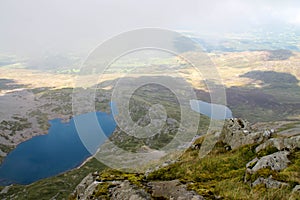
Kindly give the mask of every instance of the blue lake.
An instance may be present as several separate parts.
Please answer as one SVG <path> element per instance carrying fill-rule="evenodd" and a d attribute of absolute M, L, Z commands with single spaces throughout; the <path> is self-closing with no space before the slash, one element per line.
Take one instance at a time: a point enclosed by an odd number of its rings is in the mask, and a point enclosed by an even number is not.
<path fill-rule="evenodd" d="M 112 112 L 114 114 L 108 114 L 103 112 L 89 113 L 77 116 L 66 123 L 62 122 L 61 119 L 55 119 L 48 122 L 51 124 L 48 134 L 34 137 L 20 144 L 11 152 L 7 156 L 0 167 L 0 185 L 8 185 L 13 183 L 28 184 L 40 179 L 53 176 L 79 166 L 82 162 L 98 149 L 101 144 L 105 142 L 106 138 L 112 134 L 116 126 L 113 116 L 118 114 L 115 104 L 111 104 Z M 220 119 L 231 118 L 232 116 L 231 110 L 227 107 L 222 105 L 212 104 L 197 100 L 191 100 L 190 103 L 191 109 L 214 119 Z M 99 134 L 99 127 L 95 126 L 98 121 L 105 135 Z M 85 147 L 82 142 L 83 140 L 89 144 L 89 152 Z M 81 130 L 81 134 L 77 134 L 77 130 Z"/>
<path fill-rule="evenodd" d="M 190 100 L 190 103 L 191 109 L 197 112 L 207 116 L 211 118 L 211 119 L 220 120 L 228 119 L 233 117 L 232 112 L 228 107 L 224 105 L 208 103 L 200 100 Z"/>
<path fill-rule="evenodd" d="M 49 121 L 51 125 L 48 134 L 34 137 L 18 145 L 12 152 L 8 154 L 0 168 L 0 185 L 7 185 L 12 183 L 27 184 L 43 178 L 49 177 L 79 166 L 85 159 L 91 155 L 81 142 L 75 127 L 74 119 L 72 118 L 69 122 L 65 123 L 60 120 L 62 119 L 56 119 Z M 111 135 L 116 126 L 113 116 L 109 114 L 101 112 L 91 113 L 78 116 L 86 121 L 93 118 L 96 114 L 98 120 L 106 136 Z M 99 145 L 105 141 L 97 141 Z M 95 129 L 91 129 L 91 131 L 98 131 Z"/>

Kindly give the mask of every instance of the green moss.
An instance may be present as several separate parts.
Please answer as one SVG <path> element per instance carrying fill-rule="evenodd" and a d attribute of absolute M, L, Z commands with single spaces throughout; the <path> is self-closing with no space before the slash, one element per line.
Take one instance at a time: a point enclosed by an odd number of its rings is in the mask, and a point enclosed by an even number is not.
<path fill-rule="evenodd" d="M 108 181 L 123 180 L 127 180 L 131 182 L 133 184 L 140 186 L 142 186 L 141 182 L 143 181 L 144 177 L 144 175 L 143 174 L 133 173 L 126 173 L 121 171 L 108 168 L 109 169 L 107 169 L 100 173 L 98 181 L 106 182 Z"/>
<path fill-rule="evenodd" d="M 92 196 L 94 198 L 98 198 L 100 197 L 105 199 L 109 199 L 109 195 L 108 197 L 109 192 L 109 188 L 112 186 L 111 183 L 105 182 L 104 183 L 100 183 L 95 190 Z"/>

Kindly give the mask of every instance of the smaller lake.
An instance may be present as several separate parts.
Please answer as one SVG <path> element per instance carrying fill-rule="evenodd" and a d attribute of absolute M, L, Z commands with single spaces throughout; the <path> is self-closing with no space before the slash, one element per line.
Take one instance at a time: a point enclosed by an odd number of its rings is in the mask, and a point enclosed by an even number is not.
<path fill-rule="evenodd" d="M 191 109 L 197 112 L 207 116 L 211 118 L 211 119 L 222 120 L 226 119 L 231 118 L 233 117 L 232 112 L 228 107 L 223 105 L 217 104 L 208 103 L 200 100 L 190 100 L 190 103 Z"/>
<path fill-rule="evenodd" d="M 53 176 L 78 166 L 91 155 L 81 142 L 75 127 L 74 119 L 72 118 L 69 122 L 65 123 L 58 119 L 50 120 L 51 127 L 46 135 L 37 136 L 18 145 L 13 151 L 9 153 L 0 167 L 0 185 L 6 185 L 14 183 L 24 184 L 28 184 L 40 179 Z M 110 136 L 113 132 L 116 126 L 115 122 L 112 115 L 102 112 L 96 112 L 97 118 L 106 136 Z M 87 121 L 95 116 L 95 113 L 87 113 L 87 114 L 76 116 L 79 118 L 83 118 Z M 97 129 L 90 128 L 91 133 Z M 96 141 L 98 142 L 102 143 L 105 141 Z"/>

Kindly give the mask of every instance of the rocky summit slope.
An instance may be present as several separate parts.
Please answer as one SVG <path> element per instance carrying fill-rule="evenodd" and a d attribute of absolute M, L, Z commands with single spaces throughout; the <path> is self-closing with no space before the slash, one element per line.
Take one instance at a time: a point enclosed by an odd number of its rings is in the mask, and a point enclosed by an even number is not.
<path fill-rule="evenodd" d="M 199 155 L 201 148 L 205 143 L 207 135 L 201 136 L 184 152 L 180 158 L 175 161 L 168 161 L 153 169 L 149 169 L 146 174 L 127 173 L 111 169 L 105 169 L 104 171 L 91 173 L 82 180 L 77 186 L 74 191 L 69 197 L 69 199 L 108 199 L 123 200 L 128 199 L 132 200 L 147 199 L 189 199 L 193 200 L 200 199 L 300 199 L 300 135 L 286 136 L 277 133 L 275 129 L 254 128 L 246 120 L 238 119 L 230 119 L 226 120 L 222 133 L 212 133 L 217 140 L 215 146 L 206 156 L 201 158 Z"/>

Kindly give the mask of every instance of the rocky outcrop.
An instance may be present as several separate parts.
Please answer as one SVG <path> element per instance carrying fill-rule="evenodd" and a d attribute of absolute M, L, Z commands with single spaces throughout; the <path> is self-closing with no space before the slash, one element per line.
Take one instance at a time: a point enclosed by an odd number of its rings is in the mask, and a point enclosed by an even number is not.
<path fill-rule="evenodd" d="M 110 199 L 117 200 L 137 200 L 158 199 L 189 200 L 203 200 L 204 198 L 193 191 L 188 191 L 185 185 L 181 184 L 178 180 L 171 181 L 164 181 L 150 182 L 146 185 L 148 192 L 144 189 L 138 187 L 132 184 L 128 181 L 123 181 L 117 186 L 109 190 L 110 194 Z"/>
<path fill-rule="evenodd" d="M 224 126 L 223 130 L 220 137 L 220 140 L 229 145 L 230 145 L 231 149 L 236 149 L 240 147 L 240 146 L 257 143 L 260 143 L 266 140 L 271 137 L 272 133 L 274 133 L 274 130 L 257 131 L 252 129 L 249 122 L 245 120 L 237 118 L 231 118 L 233 119 L 226 120 Z"/>
<path fill-rule="evenodd" d="M 72 195 L 72 199 L 80 200 L 95 199 L 104 199 L 108 198 L 114 200 L 141 200 L 162 199 L 185 200 L 203 200 L 204 198 L 196 193 L 197 192 L 187 190 L 186 185 L 182 184 L 177 180 L 169 181 L 165 181 L 149 182 L 138 186 L 134 184 L 127 180 L 111 181 L 106 181 L 102 182 L 99 178 L 98 173 L 93 173 L 95 174 L 90 174 L 84 178 L 81 182 L 76 188 Z M 98 191 L 106 187 L 105 193 L 105 197 L 101 196 L 102 195 L 97 196 Z"/>
<path fill-rule="evenodd" d="M 270 177 L 266 178 L 260 177 L 253 182 L 252 185 L 254 187 L 260 184 L 264 184 L 266 188 L 280 188 L 290 186 L 287 183 L 281 182 L 273 179 L 271 175 Z"/>
<path fill-rule="evenodd" d="M 270 167 L 273 170 L 279 171 L 285 169 L 288 165 L 290 162 L 287 156 L 289 155 L 289 152 L 287 151 L 279 151 L 281 152 L 277 152 L 270 155 L 265 156 L 261 158 L 260 159 L 256 158 L 251 161 L 246 165 L 248 174 L 249 173 L 253 173 L 256 172 L 261 169 Z"/>
<path fill-rule="evenodd" d="M 260 152 L 260 151 L 265 149 L 268 148 L 272 147 L 276 148 L 281 151 L 282 150 L 293 150 L 297 148 L 300 148 L 300 135 L 291 137 L 287 138 L 283 137 L 276 138 L 272 138 L 268 140 L 262 144 L 260 145 L 256 148 L 256 152 Z"/>
<path fill-rule="evenodd" d="M 287 151 L 280 151 L 270 155 L 264 156 L 259 159 L 257 157 L 252 160 L 246 164 L 246 173 L 244 183 L 248 182 L 247 178 L 249 174 L 256 174 L 262 169 L 267 168 L 276 171 L 280 171 L 288 167 L 288 165 L 290 162 L 289 158 L 288 160 L 288 155 L 291 153 Z M 260 184 L 264 184 L 266 188 L 280 188 L 284 186 L 288 186 L 289 184 L 275 180 L 270 175 L 268 178 L 258 177 L 254 182 L 250 183 L 253 187 Z"/>

